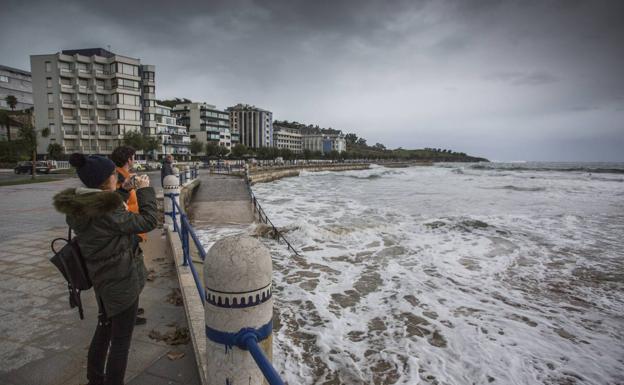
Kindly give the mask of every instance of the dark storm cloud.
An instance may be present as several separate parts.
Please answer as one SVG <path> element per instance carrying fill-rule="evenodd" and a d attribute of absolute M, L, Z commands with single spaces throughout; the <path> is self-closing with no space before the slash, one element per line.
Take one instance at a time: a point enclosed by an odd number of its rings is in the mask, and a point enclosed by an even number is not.
<path fill-rule="evenodd" d="M 624 64 L 623 24 L 624 3 L 616 1 L 549 0 L 507 1 L 498 0 L 456 1 L 255 1 L 249 0 L 184 2 L 164 1 L 137 2 L 113 0 L 104 2 L 76 1 L 8 1 L 0 18 L 0 64 L 29 69 L 28 55 L 74 48 L 111 46 L 112 50 L 157 66 L 157 95 L 161 98 L 180 96 L 224 106 L 244 101 L 272 110 L 277 119 L 299 120 L 356 132 L 372 143 L 382 142 L 392 147 L 449 147 L 498 159 L 555 159 L 569 156 L 573 151 L 562 152 L 558 143 L 577 146 L 584 142 L 590 147 L 577 152 L 585 158 L 622 159 L 622 154 L 613 151 L 614 137 L 623 136 L 624 78 L 620 74 Z"/>

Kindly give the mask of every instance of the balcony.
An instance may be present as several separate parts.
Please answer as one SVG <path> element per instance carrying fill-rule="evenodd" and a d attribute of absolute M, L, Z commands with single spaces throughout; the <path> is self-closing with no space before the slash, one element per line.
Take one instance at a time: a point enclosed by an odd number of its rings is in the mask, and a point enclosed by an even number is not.
<path fill-rule="evenodd" d="M 65 130 L 64 132 L 63 130 L 63 135 L 64 139 L 77 139 L 78 137 L 78 131 L 73 131 Z"/>
<path fill-rule="evenodd" d="M 190 141 L 175 140 L 167 139 L 163 141 L 163 145 L 186 146 L 190 146 Z"/>
<path fill-rule="evenodd" d="M 61 100 L 61 104 L 63 108 L 76 108 L 76 104 L 74 100 Z"/>
<path fill-rule="evenodd" d="M 77 120 L 75 116 L 62 116 L 62 119 L 63 123 L 71 123 L 76 124 L 77 122 Z"/>
<path fill-rule="evenodd" d="M 80 137 L 84 139 L 96 139 L 96 131 L 81 131 L 80 133 Z"/>
<path fill-rule="evenodd" d="M 98 131 L 98 138 L 103 139 L 113 139 L 113 132 L 106 132 Z"/>
<path fill-rule="evenodd" d="M 61 83 L 61 90 L 64 91 L 73 91 L 74 87 L 72 84 L 65 84 Z"/>

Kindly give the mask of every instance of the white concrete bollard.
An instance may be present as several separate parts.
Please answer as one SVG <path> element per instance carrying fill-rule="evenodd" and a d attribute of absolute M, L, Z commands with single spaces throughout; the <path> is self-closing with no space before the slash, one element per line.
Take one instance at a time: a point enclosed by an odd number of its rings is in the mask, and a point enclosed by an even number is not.
<path fill-rule="evenodd" d="M 272 361 L 272 312 L 273 308 L 272 289 L 272 262 L 269 250 L 256 239 L 245 235 L 237 235 L 220 239 L 211 247 L 204 262 L 204 285 L 206 294 L 205 317 L 207 344 L 206 348 L 208 385 L 260 385 L 266 383 L 263 375 L 249 352 L 241 349 L 230 342 L 240 330 L 252 327 L 258 336 L 258 344 L 262 349 L 269 361 Z"/>
<path fill-rule="evenodd" d="M 185 178 L 187 182 L 191 181 L 191 177 L 190 166 L 186 165 L 185 167 L 184 165 L 184 170 L 186 178 Z"/>
<path fill-rule="evenodd" d="M 164 221 L 165 227 L 172 230 L 174 229 L 173 220 L 171 216 L 173 209 L 173 204 L 169 196 L 172 193 L 179 207 L 180 187 L 179 178 L 175 175 L 169 175 L 164 178 L 163 183 L 163 196 L 164 210 L 165 216 Z M 176 221 L 179 229 L 180 225 L 180 214 L 176 208 Z"/>

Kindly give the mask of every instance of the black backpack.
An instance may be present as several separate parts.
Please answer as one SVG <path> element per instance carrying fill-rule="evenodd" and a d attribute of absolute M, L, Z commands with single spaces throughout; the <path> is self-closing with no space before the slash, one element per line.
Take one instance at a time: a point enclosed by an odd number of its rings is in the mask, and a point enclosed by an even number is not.
<path fill-rule="evenodd" d="M 71 233 L 71 227 L 69 229 L 67 238 L 57 238 L 51 241 L 51 249 L 54 254 L 50 261 L 57 267 L 64 277 L 67 282 L 69 293 L 69 300 L 70 308 L 78 307 L 80 319 L 84 319 L 83 309 L 80 294 L 81 291 L 90 289 L 92 286 L 92 282 L 88 274 L 84 260 L 78 245 L 76 237 L 72 238 Z M 65 245 L 60 250 L 56 251 L 55 243 L 59 241 L 64 241 Z"/>

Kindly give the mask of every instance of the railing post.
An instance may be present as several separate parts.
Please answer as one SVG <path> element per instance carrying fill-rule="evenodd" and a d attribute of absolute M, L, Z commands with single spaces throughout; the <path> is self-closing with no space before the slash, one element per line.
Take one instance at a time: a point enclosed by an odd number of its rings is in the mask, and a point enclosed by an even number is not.
<path fill-rule="evenodd" d="M 191 177 L 190 166 L 186 165 L 187 166 L 184 166 L 185 179 L 187 182 L 191 180 Z"/>
<path fill-rule="evenodd" d="M 169 175 L 164 178 L 163 183 L 163 189 L 164 197 L 163 195 L 164 210 L 165 218 L 164 223 L 166 227 L 172 230 L 175 230 L 174 219 L 178 225 L 178 229 L 180 224 L 179 217 L 175 217 L 175 207 L 171 199 L 175 199 L 179 204 L 180 187 L 179 178 L 175 175 Z"/>
<path fill-rule="evenodd" d="M 254 238 L 243 235 L 221 238 L 211 247 L 204 262 L 204 280 L 206 300 L 205 305 L 207 376 L 209 385 L 237 384 L 265 385 L 264 376 L 249 351 L 243 349 L 246 341 L 239 341 L 241 336 L 253 333 L 269 364 L 272 359 L 272 266 L 270 252 L 261 242 Z"/>

